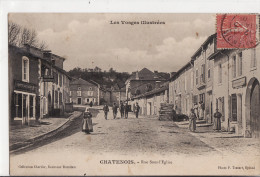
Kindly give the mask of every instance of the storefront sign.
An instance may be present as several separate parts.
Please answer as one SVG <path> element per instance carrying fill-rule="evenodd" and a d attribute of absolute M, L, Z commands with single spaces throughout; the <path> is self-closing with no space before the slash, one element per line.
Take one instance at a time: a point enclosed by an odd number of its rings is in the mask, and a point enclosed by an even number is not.
<path fill-rule="evenodd" d="M 54 76 L 52 75 L 44 75 L 42 79 L 44 83 L 45 82 L 54 82 Z"/>
<path fill-rule="evenodd" d="M 241 77 L 243 78 L 240 78 L 236 80 L 232 81 L 232 86 L 233 88 L 242 87 L 246 85 L 246 77 Z"/>
<path fill-rule="evenodd" d="M 32 93 L 36 93 L 36 85 L 35 85 L 31 83 L 23 82 L 24 81 L 15 80 L 14 89 L 16 90 L 28 92 Z"/>

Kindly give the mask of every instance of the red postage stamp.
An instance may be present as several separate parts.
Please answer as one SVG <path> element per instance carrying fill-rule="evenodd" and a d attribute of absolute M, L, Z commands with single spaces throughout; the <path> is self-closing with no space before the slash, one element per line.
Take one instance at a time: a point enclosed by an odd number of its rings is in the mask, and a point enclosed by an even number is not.
<path fill-rule="evenodd" d="M 256 15 L 252 14 L 217 14 L 217 48 L 220 49 L 238 49 L 253 48 L 255 47 L 257 43 L 256 34 Z"/>

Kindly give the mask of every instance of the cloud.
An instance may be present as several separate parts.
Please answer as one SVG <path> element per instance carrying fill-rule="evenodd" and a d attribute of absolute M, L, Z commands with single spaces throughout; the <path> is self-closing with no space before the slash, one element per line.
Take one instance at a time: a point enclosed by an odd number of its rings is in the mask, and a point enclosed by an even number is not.
<path fill-rule="evenodd" d="M 73 69 L 75 67 L 90 68 L 98 66 L 104 70 L 108 70 L 111 66 L 118 71 L 125 71 L 130 72 L 141 69 L 145 67 L 155 70 L 170 72 L 176 71 L 189 61 L 191 56 L 200 46 L 207 37 L 215 32 L 215 24 L 214 15 L 205 14 L 201 15 L 162 14 L 148 14 L 144 15 L 140 14 L 112 14 L 98 15 L 93 14 L 89 15 L 71 15 L 78 18 L 72 18 L 67 15 L 68 19 L 62 17 L 61 23 L 52 15 L 53 19 L 45 18 L 51 21 L 56 20 L 57 27 L 51 23 L 52 25 L 41 26 L 42 30 L 38 30 L 39 38 L 47 42 L 49 49 L 58 55 L 67 57 L 63 67 L 67 70 Z M 158 20 L 165 21 L 167 25 L 111 25 L 109 20 L 138 20 Z"/>

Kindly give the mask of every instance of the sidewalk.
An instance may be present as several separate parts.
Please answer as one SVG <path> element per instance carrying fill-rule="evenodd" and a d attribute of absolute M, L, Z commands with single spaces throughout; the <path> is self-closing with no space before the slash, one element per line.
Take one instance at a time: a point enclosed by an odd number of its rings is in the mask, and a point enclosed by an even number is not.
<path fill-rule="evenodd" d="M 29 144 L 33 141 L 50 133 L 55 132 L 55 130 L 59 129 L 68 122 L 73 119 L 80 116 L 82 112 L 74 111 L 69 117 L 65 118 L 47 118 L 41 119 L 41 123 L 37 123 L 34 121 L 32 121 L 30 126 L 22 126 L 19 124 L 14 124 L 10 126 L 9 140 L 9 144 L 10 150 L 14 150 L 20 148 Z"/>
<path fill-rule="evenodd" d="M 190 135 L 191 134 L 202 141 L 225 155 L 232 153 L 237 154 L 243 154 L 260 156 L 260 144 L 259 139 L 249 138 L 245 138 L 242 136 L 238 136 L 237 134 L 229 132 L 218 132 L 213 130 L 213 126 L 209 124 L 203 123 L 202 121 L 198 121 L 197 124 L 197 128 L 195 132 L 190 132 Z M 181 128 L 186 129 L 189 131 L 189 121 L 183 121 L 181 122 L 175 122 L 177 126 Z"/>

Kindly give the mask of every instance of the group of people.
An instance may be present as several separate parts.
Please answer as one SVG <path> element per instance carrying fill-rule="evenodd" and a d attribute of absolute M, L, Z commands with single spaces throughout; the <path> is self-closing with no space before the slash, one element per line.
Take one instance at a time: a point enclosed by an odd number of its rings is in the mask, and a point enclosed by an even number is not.
<path fill-rule="evenodd" d="M 195 113 L 198 120 L 200 120 L 204 119 L 204 115 L 205 105 L 201 100 L 198 105 L 196 102 L 194 105 L 194 106 L 193 110 L 194 108 L 194 113 Z"/>
<path fill-rule="evenodd" d="M 195 108 L 192 108 L 190 112 L 189 119 L 189 130 L 193 132 L 195 132 L 196 128 L 196 121 L 198 118 L 196 113 L 195 112 Z M 213 129 L 217 131 L 221 131 L 221 119 L 222 115 L 219 111 L 217 107 L 216 111 L 213 116 L 214 118 Z"/>
<path fill-rule="evenodd" d="M 113 114 L 113 118 L 116 119 L 118 111 L 118 109 L 119 109 L 121 117 L 122 118 L 123 118 L 127 119 L 128 117 L 128 112 L 130 111 L 129 106 L 126 101 L 124 104 L 121 100 L 119 107 L 116 103 L 114 103 L 112 108 Z M 105 118 L 107 121 L 107 117 L 109 110 L 109 108 L 107 104 L 105 104 L 103 108 Z M 134 111 L 136 116 L 137 119 L 138 117 L 140 108 L 138 104 L 139 103 L 136 103 Z"/>

